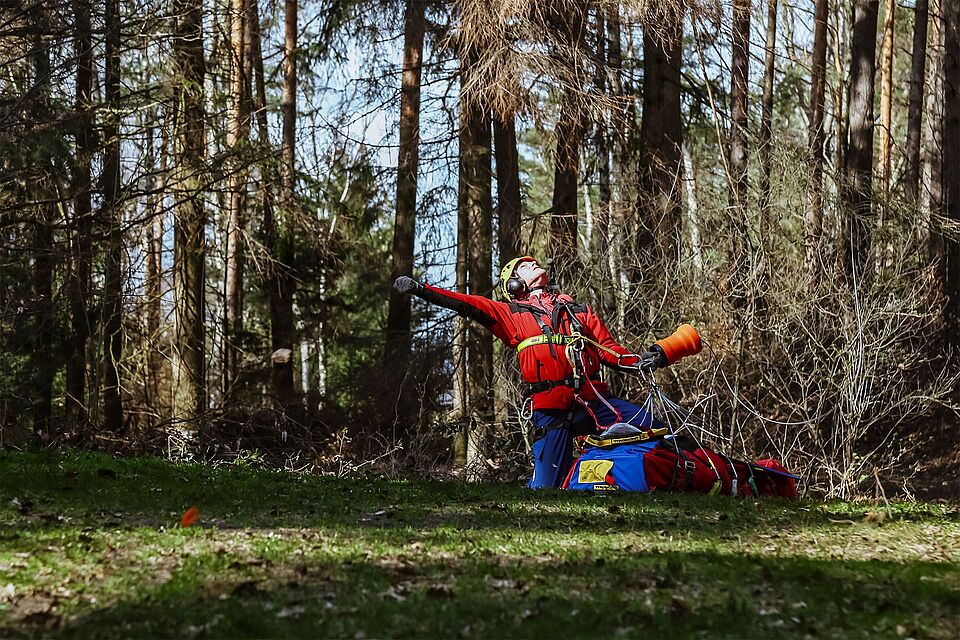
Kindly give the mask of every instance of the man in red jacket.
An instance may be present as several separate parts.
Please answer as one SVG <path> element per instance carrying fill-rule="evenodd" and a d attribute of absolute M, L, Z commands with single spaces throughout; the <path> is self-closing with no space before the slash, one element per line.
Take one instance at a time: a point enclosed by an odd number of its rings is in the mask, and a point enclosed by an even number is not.
<path fill-rule="evenodd" d="M 509 347 L 517 349 L 522 376 L 529 386 L 525 402 L 531 403 L 533 421 L 537 431 L 537 438 L 533 445 L 534 474 L 529 483 L 530 488 L 560 487 L 572 466 L 573 437 L 596 433 L 616 423 L 628 423 L 647 430 L 659 425 L 643 408 L 610 394 L 606 384 L 598 378 L 600 364 L 623 370 L 654 368 L 667 365 L 666 354 L 656 345 L 642 355 L 633 354 L 615 341 L 600 319 L 590 307 L 550 288 L 547 272 L 530 255 L 509 260 L 501 272 L 498 288 L 505 302 L 496 301 L 477 295 L 466 295 L 419 283 L 404 275 L 395 281 L 394 288 L 401 293 L 411 293 L 433 304 L 445 307 L 482 324 Z"/>

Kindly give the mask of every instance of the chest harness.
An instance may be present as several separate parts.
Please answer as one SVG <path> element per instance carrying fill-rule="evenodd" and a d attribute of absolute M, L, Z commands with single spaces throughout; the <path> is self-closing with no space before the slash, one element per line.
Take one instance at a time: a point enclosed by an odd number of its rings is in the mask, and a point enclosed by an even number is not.
<path fill-rule="evenodd" d="M 585 305 L 568 302 L 556 302 L 550 314 L 550 325 L 542 319 L 547 312 L 545 308 L 511 301 L 509 305 L 512 313 L 530 313 L 540 328 L 541 335 L 533 336 L 521 341 L 517 347 L 518 354 L 531 346 L 547 344 L 552 358 L 557 358 L 556 345 L 566 346 L 565 354 L 574 374 L 561 380 L 545 380 L 530 384 L 525 395 L 524 408 L 521 414 L 528 418 L 532 415 L 532 395 L 561 386 L 571 387 L 578 402 L 583 405 L 599 428 L 603 428 L 593 411 L 580 397 L 580 392 L 585 384 L 590 386 L 596 397 L 614 414 L 614 423 L 623 421 L 620 412 L 607 401 L 594 387 L 594 382 L 601 382 L 586 377 L 584 359 L 587 343 L 616 357 L 619 364 L 622 355 L 584 335 L 583 324 L 576 315 L 586 310 Z M 568 332 L 563 331 L 564 316 L 565 315 Z"/>

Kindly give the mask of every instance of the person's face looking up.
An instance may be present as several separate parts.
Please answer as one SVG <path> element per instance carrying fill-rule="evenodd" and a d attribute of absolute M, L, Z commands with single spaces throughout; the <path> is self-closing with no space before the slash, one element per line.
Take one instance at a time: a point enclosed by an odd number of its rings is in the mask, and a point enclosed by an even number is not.
<path fill-rule="evenodd" d="M 548 277 L 546 271 L 540 266 L 536 260 L 527 260 L 519 264 L 515 269 L 514 274 L 526 283 L 528 288 L 532 289 L 548 285 Z"/>

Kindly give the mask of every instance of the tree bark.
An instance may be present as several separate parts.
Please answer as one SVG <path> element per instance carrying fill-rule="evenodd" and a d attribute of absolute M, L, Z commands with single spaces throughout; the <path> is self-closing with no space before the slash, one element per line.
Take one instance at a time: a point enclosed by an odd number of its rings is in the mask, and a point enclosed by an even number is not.
<path fill-rule="evenodd" d="M 472 295 L 490 296 L 492 292 L 492 221 L 491 120 L 488 109 L 483 105 L 467 100 L 465 95 L 461 93 L 460 154 L 460 187 L 459 204 L 468 223 L 470 240 L 467 246 L 468 290 Z M 468 361 L 466 387 L 471 428 L 467 438 L 466 462 L 473 466 L 485 456 L 486 425 L 493 415 L 493 337 L 484 327 L 472 322 L 467 326 L 466 343 Z M 477 61 L 469 55 L 462 62 L 461 73 L 466 85 Z"/>
<path fill-rule="evenodd" d="M 642 119 L 640 129 L 640 148 L 638 174 L 638 184 L 637 221 L 634 248 L 639 267 L 636 271 L 639 278 L 648 278 L 656 263 L 655 250 L 658 244 L 655 239 L 656 229 L 660 226 L 657 221 L 662 215 L 658 206 L 661 202 L 662 166 L 663 99 L 665 63 L 663 45 L 654 37 L 652 24 L 644 28 L 643 45 Z M 634 284 L 640 284 L 638 277 L 633 277 Z"/>
<path fill-rule="evenodd" d="M 960 228 L 960 8 L 956 1 L 943 3 L 944 49 L 944 126 L 943 194 L 945 198 L 945 216 L 954 229 Z M 960 347 L 960 243 L 954 238 L 943 237 L 945 247 L 942 271 L 946 300 L 945 311 L 947 344 L 954 348 Z"/>
<path fill-rule="evenodd" d="M 597 179 L 598 183 L 596 240 L 592 243 L 600 260 L 606 260 L 610 242 L 610 207 L 612 199 L 610 180 L 610 152 L 608 119 L 609 115 L 605 110 L 594 123 L 595 128 L 593 142 L 597 152 Z M 597 9 L 597 66 L 594 75 L 594 84 L 598 93 L 607 96 L 607 29 L 603 7 Z M 608 302 L 613 302 L 604 293 L 607 287 L 601 286 L 601 308 L 609 307 Z M 588 244 L 594 239 L 588 238 Z"/>
<path fill-rule="evenodd" d="M 295 181 L 296 101 L 297 77 L 296 61 L 298 53 L 297 30 L 298 10 L 297 0 L 285 0 L 284 77 L 281 109 L 282 115 L 281 165 L 279 210 L 270 221 L 267 234 L 267 244 L 272 263 L 269 291 L 272 343 L 272 375 L 275 406 L 282 411 L 287 411 L 294 398 L 293 354 L 294 334 L 294 320 L 293 307 L 294 285 L 291 272 L 295 260 L 292 233 L 293 218 L 296 214 Z"/>
<path fill-rule="evenodd" d="M 109 432 L 118 433 L 123 430 L 123 408 L 119 367 L 122 356 L 123 333 L 122 318 L 122 293 L 123 289 L 122 266 L 123 243 L 122 236 L 122 211 L 120 201 L 120 133 L 119 128 L 120 38 L 119 0 L 105 0 L 105 84 L 104 89 L 107 107 L 104 137 L 103 174 L 101 180 L 103 187 L 103 213 L 101 217 L 107 230 L 108 241 L 105 263 L 103 328 L 105 346 L 104 350 L 103 375 L 104 425 Z"/>
<path fill-rule="evenodd" d="M 90 0 L 74 0 L 76 73 L 75 88 L 75 109 L 77 116 L 77 138 L 74 162 L 73 197 L 73 271 L 70 287 L 71 332 L 69 357 L 66 368 L 65 385 L 65 418 L 69 425 L 83 425 L 89 416 L 86 398 L 86 353 L 90 330 L 89 304 L 92 255 L 92 231 L 93 223 L 91 199 L 91 163 L 94 152 L 92 110 L 93 55 Z"/>
<path fill-rule="evenodd" d="M 810 165 L 810 180 L 807 190 L 807 207 L 804 225 L 805 249 L 805 267 L 808 285 L 812 287 L 819 283 L 822 275 L 821 239 L 823 232 L 823 176 L 825 132 L 824 125 L 824 117 L 826 70 L 827 24 L 829 6 L 827 0 L 816 0 L 814 12 L 814 37 L 812 57 L 811 88 L 808 123 L 808 154 Z"/>
<path fill-rule="evenodd" d="M 766 210 L 768 206 L 770 197 L 770 179 L 772 168 L 772 143 L 771 145 L 775 70 L 775 58 L 777 23 L 777 0 L 767 0 L 767 13 L 766 34 L 761 119 L 758 146 L 760 168 L 759 189 L 759 208 L 762 219 L 766 220 Z M 761 224 L 761 239 L 767 231 L 767 224 Z M 815 36 L 814 58 L 816 61 L 816 38 Z M 824 4 L 823 0 L 819 0 L 818 4 Z"/>
<path fill-rule="evenodd" d="M 550 253 L 554 261 L 556 277 L 562 281 L 574 269 L 577 257 L 579 160 L 581 140 L 583 133 L 580 110 L 576 103 L 578 98 L 569 89 L 565 94 L 556 129 L 556 154 L 554 170 L 554 185 L 551 212 L 551 232 Z"/>
<path fill-rule="evenodd" d="M 641 284 L 640 280 L 649 277 L 655 265 L 661 265 L 679 260 L 682 202 L 682 123 L 680 93 L 680 76 L 682 29 L 682 16 L 670 13 L 662 23 L 658 23 L 655 34 L 650 24 L 645 31 L 643 44 L 644 58 L 643 106 L 641 128 L 641 148 L 639 168 L 639 190 L 636 208 L 638 221 L 635 245 L 639 268 L 634 270 L 633 284 Z"/>
<path fill-rule="evenodd" d="M 419 128 L 422 57 L 425 25 L 425 0 L 407 0 L 404 23 L 404 46 L 401 88 L 400 120 L 397 189 L 392 252 L 391 282 L 401 276 L 413 276 L 420 134 Z M 409 371 L 411 340 L 411 298 L 390 289 L 383 368 L 388 375 L 388 390 L 392 399 L 399 399 L 400 417 L 404 431 L 411 427 L 408 423 L 414 409 L 413 389 L 402 385 Z"/>
<path fill-rule="evenodd" d="M 662 132 L 660 153 L 663 171 L 659 188 L 661 203 L 659 207 L 661 213 L 657 230 L 658 255 L 668 263 L 680 261 L 683 191 L 682 183 L 683 169 L 682 151 L 683 139 L 683 129 L 680 79 L 682 58 L 683 14 L 671 14 L 671 22 L 667 24 L 664 57 L 661 124 Z"/>
<path fill-rule="evenodd" d="M 470 414 L 470 401 L 467 382 L 470 365 L 467 337 L 467 320 L 458 314 L 454 320 L 454 332 L 452 350 L 452 357 L 454 369 L 452 394 L 453 398 L 452 419 L 463 424 L 468 423 Z M 464 295 L 468 293 L 470 243 L 470 220 L 466 200 L 467 189 L 465 183 L 466 178 L 462 153 L 464 134 L 462 128 L 459 135 L 461 148 L 459 163 L 458 189 L 457 232 L 455 264 L 455 290 Z M 468 444 L 471 430 L 466 426 L 457 432 L 454 438 L 454 465 L 461 467 L 466 466 L 468 459 Z"/>
<path fill-rule="evenodd" d="M 519 171 L 519 160 L 516 135 L 516 116 L 512 113 L 504 117 L 495 113 L 493 117 L 494 147 L 496 155 L 497 207 L 498 213 L 498 251 L 501 264 L 522 253 L 521 222 L 521 197 Z"/>
<path fill-rule="evenodd" d="M 764 48 L 763 67 L 763 96 L 761 97 L 762 109 L 760 116 L 760 137 L 757 143 L 757 149 L 760 154 L 760 216 L 766 221 L 766 209 L 770 202 L 770 175 L 772 167 L 772 160 L 771 129 L 773 122 L 773 82 L 776 69 L 774 64 L 776 60 L 777 34 L 777 0 L 767 0 L 767 40 Z M 760 234 L 762 239 L 767 229 L 765 222 L 761 225 Z"/>
<path fill-rule="evenodd" d="M 896 4 L 896 0 L 886 0 L 884 29 L 882 38 L 881 59 L 880 138 L 880 188 L 884 198 L 884 210 L 886 206 L 886 201 L 889 197 L 891 181 L 892 135 L 891 129 L 892 121 L 892 98 L 894 43 L 894 28 Z"/>
<path fill-rule="evenodd" d="M 943 247 L 941 235 L 934 231 L 936 216 L 941 214 L 943 202 L 942 191 L 944 102 L 944 23 L 941 11 L 941 0 L 931 0 L 928 13 L 929 41 L 927 52 L 929 57 L 924 112 L 927 116 L 922 123 L 923 132 L 921 194 L 922 209 L 926 217 L 926 233 L 923 239 L 927 245 L 927 256 L 929 264 L 943 260 Z"/>
<path fill-rule="evenodd" d="M 227 218 L 225 284 L 223 367 L 222 391 L 224 405 L 229 405 L 232 399 L 239 369 L 239 346 L 237 342 L 243 330 L 243 303 L 244 257 L 242 245 L 246 224 L 247 177 L 246 163 L 242 157 L 249 139 L 250 119 L 249 107 L 248 42 L 248 0 L 231 0 L 230 64 L 231 81 L 230 110 L 227 135 L 227 144 L 231 157 L 228 165 L 230 169 L 228 184 L 229 194 Z"/>
<path fill-rule="evenodd" d="M 747 191 L 748 187 L 747 164 L 748 157 L 747 138 L 750 16 L 750 0 L 733 0 L 733 13 L 731 71 L 730 137 L 728 159 L 730 190 L 728 221 L 728 290 L 736 302 L 743 305 L 751 293 L 747 290 L 748 254 Z"/>
<path fill-rule="evenodd" d="M 832 9 L 832 14 L 834 18 L 833 28 L 829 30 L 833 37 L 832 53 L 833 57 L 833 70 L 836 80 L 831 89 L 835 126 L 835 149 L 834 168 L 836 184 L 842 189 L 847 148 L 847 134 L 849 122 L 849 108 L 844 101 L 847 96 L 848 85 L 845 79 L 846 73 L 844 65 L 847 53 L 847 36 L 846 12 L 841 0 L 837 0 Z"/>
<path fill-rule="evenodd" d="M 206 220 L 202 190 L 202 177 L 205 153 L 205 116 L 203 86 L 205 71 L 203 47 L 203 9 L 200 0 L 175 0 L 173 46 L 177 67 L 174 105 L 178 105 L 177 126 L 177 153 L 174 184 L 176 207 L 174 227 L 174 270 L 175 342 L 173 355 L 175 376 L 174 418 L 189 430 L 199 429 L 204 424 L 207 401 L 206 382 L 204 305 L 205 259 L 206 252 L 205 235 Z"/>
<path fill-rule="evenodd" d="M 54 343 L 56 334 L 54 328 L 53 282 L 56 261 L 54 251 L 54 226 L 57 221 L 53 195 L 54 188 L 44 176 L 28 186 L 35 203 L 34 217 L 30 221 L 33 225 L 33 297 L 31 309 L 34 322 L 32 339 L 28 347 L 32 374 L 28 388 L 33 409 L 35 435 L 47 438 L 51 429 L 53 383 L 56 367 L 54 359 Z M 51 115 L 51 71 L 49 46 L 42 38 L 49 29 L 49 15 L 45 6 L 39 3 L 29 8 L 30 18 L 36 26 L 30 45 L 30 55 L 34 73 L 33 84 L 28 91 L 34 97 L 29 106 L 29 117 L 37 124 L 49 122 Z M 48 152 L 41 151 L 42 162 L 52 162 Z"/>
<path fill-rule="evenodd" d="M 906 159 L 906 166 L 904 178 L 904 194 L 908 203 L 917 204 L 919 197 L 919 188 L 922 118 L 927 49 L 928 15 L 928 0 L 916 0 L 908 109 L 907 134 L 905 153 Z"/>
<path fill-rule="evenodd" d="M 696 173 L 688 147 L 683 145 L 682 152 L 684 167 L 684 180 L 686 187 L 687 212 L 689 229 L 691 251 L 697 282 L 701 282 L 704 272 L 703 249 L 700 229 L 701 225 L 699 220 L 698 205 L 696 197 Z"/>
<path fill-rule="evenodd" d="M 576 269 L 577 260 L 579 173 L 580 152 L 584 133 L 584 118 L 579 87 L 567 86 L 564 91 L 558 122 L 555 130 L 556 144 L 554 171 L 554 186 L 552 198 L 550 252 L 554 262 L 553 277 L 561 283 Z M 560 37 L 565 47 L 569 49 L 574 78 L 582 77 L 577 51 L 582 51 L 585 34 L 585 5 L 580 2 L 574 2 L 565 8 L 568 12 L 556 19 L 561 26 Z"/>
<path fill-rule="evenodd" d="M 633 158 L 636 123 L 633 98 L 624 89 L 622 32 L 619 5 L 614 5 L 609 8 L 607 16 L 607 61 L 610 72 L 610 92 L 617 100 L 618 106 L 611 115 L 612 152 L 611 201 L 606 215 L 611 229 L 624 226 L 623 213 L 618 213 L 629 175 L 635 171 Z M 607 255 L 607 267 L 613 288 L 615 311 L 615 326 L 617 335 L 623 335 L 629 286 L 629 280 L 623 272 L 623 261 L 626 233 L 610 233 L 611 239 Z"/>
<path fill-rule="evenodd" d="M 151 381 L 148 401 L 155 405 L 160 402 L 159 385 L 165 360 L 162 356 L 161 333 L 163 291 L 162 286 L 162 260 L 165 210 L 164 201 L 165 179 L 167 168 L 167 139 L 165 118 L 161 116 L 160 121 L 161 133 L 159 167 L 152 167 L 157 173 L 151 184 L 152 192 L 148 198 L 148 212 L 152 216 L 147 232 L 146 279 L 145 284 L 147 303 L 147 335 L 148 365 Z M 153 140 L 149 142 L 152 148 Z"/>
<path fill-rule="evenodd" d="M 868 259 L 873 209 L 872 181 L 874 130 L 874 88 L 876 53 L 876 40 L 879 0 L 855 0 L 848 107 L 849 121 L 848 146 L 845 165 L 845 182 L 843 194 L 847 217 L 846 240 L 844 244 L 844 273 L 850 282 L 862 279 Z"/>

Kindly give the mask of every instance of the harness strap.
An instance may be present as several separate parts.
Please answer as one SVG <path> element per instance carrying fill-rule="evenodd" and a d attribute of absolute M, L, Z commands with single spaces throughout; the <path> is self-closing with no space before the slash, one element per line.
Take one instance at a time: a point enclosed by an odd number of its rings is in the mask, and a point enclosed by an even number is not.
<path fill-rule="evenodd" d="M 568 377 L 561 380 L 547 380 L 529 384 L 523 397 L 529 397 L 538 393 L 551 390 L 554 388 L 562 386 L 573 388 L 575 383 L 574 377 Z M 591 380 L 591 382 L 602 382 L 599 380 Z"/>
<path fill-rule="evenodd" d="M 685 485 L 683 490 L 688 491 L 694 491 L 695 479 L 696 464 L 692 458 L 692 456 L 685 451 L 680 450 L 684 471 L 684 479 Z"/>
<path fill-rule="evenodd" d="M 513 313 L 517 313 L 526 312 L 531 314 L 540 328 L 542 333 L 547 339 L 543 343 L 549 344 L 550 354 L 553 359 L 557 356 L 554 345 L 563 343 L 552 341 L 555 331 L 548 324 L 544 322 L 541 316 L 545 314 L 545 310 L 530 305 L 526 305 L 514 302 L 510 302 L 510 308 Z M 518 353 L 523 347 L 518 345 Z"/>
<path fill-rule="evenodd" d="M 721 452 L 718 453 L 726 463 L 727 469 L 731 479 L 731 496 L 737 496 L 739 488 L 738 486 L 739 482 L 739 477 L 732 459 L 728 456 Z"/>
<path fill-rule="evenodd" d="M 544 334 L 524 339 L 517 347 L 518 353 L 531 346 L 548 343 L 560 345 L 571 345 L 581 338 L 577 336 L 571 336 L 559 334 L 548 335 Z"/>

